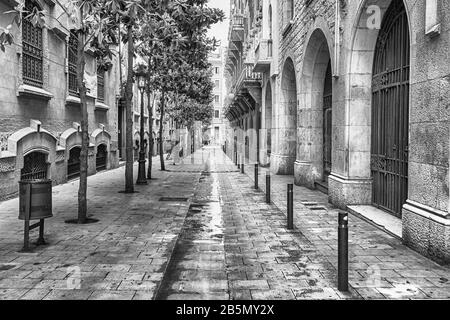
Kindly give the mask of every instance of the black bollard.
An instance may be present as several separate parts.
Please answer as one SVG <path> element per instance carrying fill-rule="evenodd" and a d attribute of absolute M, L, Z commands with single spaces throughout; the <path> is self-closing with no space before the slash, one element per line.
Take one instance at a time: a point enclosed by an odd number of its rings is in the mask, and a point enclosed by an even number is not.
<path fill-rule="evenodd" d="M 244 157 L 240 158 L 242 159 L 241 168 L 241 173 L 244 174 L 245 173 L 244 166 Z"/>
<path fill-rule="evenodd" d="M 338 238 L 338 290 L 344 292 L 348 292 L 348 213 L 340 210 L 339 215 Z"/>
<path fill-rule="evenodd" d="M 255 164 L 254 173 L 255 177 L 254 178 L 255 185 L 254 186 L 257 191 L 259 187 L 258 184 L 258 164 Z"/>
<path fill-rule="evenodd" d="M 269 204 L 271 203 L 271 190 L 270 192 L 271 185 L 271 181 L 270 172 L 267 172 L 266 175 L 266 203 Z"/>
<path fill-rule="evenodd" d="M 293 216 L 293 184 L 288 184 L 287 197 L 287 226 L 288 230 L 292 230 L 294 229 Z"/>

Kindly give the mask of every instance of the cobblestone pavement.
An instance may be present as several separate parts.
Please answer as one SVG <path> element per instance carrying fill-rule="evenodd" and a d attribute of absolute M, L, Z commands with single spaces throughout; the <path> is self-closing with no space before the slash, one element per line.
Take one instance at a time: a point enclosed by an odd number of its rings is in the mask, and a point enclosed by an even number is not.
<path fill-rule="evenodd" d="M 159 163 L 155 161 L 154 180 L 147 186 L 138 186 L 135 194 L 120 194 L 124 184 L 124 168 L 103 173 L 89 178 L 89 211 L 100 223 L 82 226 L 65 224 L 65 220 L 76 217 L 77 182 L 55 187 L 53 197 L 54 217 L 46 221 L 46 239 L 49 245 L 34 248 L 33 253 L 19 253 L 23 239 L 23 223 L 17 219 L 18 199 L 0 203 L 0 299 L 257 299 L 347 299 L 450 298 L 449 269 L 438 265 L 405 247 L 401 242 L 356 217 L 350 217 L 350 293 L 344 294 L 337 291 L 336 275 L 337 253 L 337 210 L 328 204 L 324 194 L 295 186 L 295 214 L 296 230 L 286 230 L 285 203 L 286 184 L 292 178 L 276 176 L 272 179 L 274 204 L 266 205 L 264 193 L 253 188 L 252 175 L 242 175 L 220 149 L 210 147 L 198 151 L 178 164 L 167 163 L 167 172 L 158 171 Z M 187 197 L 189 201 L 160 202 L 160 197 Z M 265 186 L 262 172 L 259 181 Z M 36 230 L 31 238 L 36 239 Z"/>
<path fill-rule="evenodd" d="M 124 167 L 89 177 L 88 202 L 90 214 L 101 222 L 83 226 L 66 224 L 65 220 L 75 218 L 77 214 L 77 199 L 78 181 L 53 188 L 53 218 L 46 220 L 45 238 L 49 245 L 34 248 L 33 253 L 20 253 L 23 243 L 23 222 L 18 220 L 18 198 L 0 204 L 0 299 L 152 299 L 160 283 L 178 235 L 183 225 L 189 204 L 185 202 L 159 202 L 160 197 L 192 197 L 198 181 L 198 174 L 166 172 L 159 171 L 159 162 L 155 158 L 154 180 L 147 186 L 136 186 L 136 194 L 122 194 L 117 192 L 124 189 Z M 32 231 L 31 239 L 37 239 L 37 231 Z M 203 167 L 199 158 L 197 167 Z"/>
<path fill-rule="evenodd" d="M 441 266 L 403 245 L 400 240 L 382 231 L 358 217 L 349 215 L 349 277 L 350 289 L 353 294 L 364 299 L 450 299 L 450 266 Z M 337 262 L 337 223 L 338 209 L 328 203 L 328 196 L 319 191 L 298 186 L 294 186 L 294 212 L 295 226 L 314 246 L 320 256 L 325 258 L 333 268 L 327 271 L 329 275 L 336 276 Z M 271 175 L 271 200 L 282 212 L 286 213 L 287 184 L 293 183 L 293 176 L 277 176 Z M 248 185 L 254 186 L 254 164 L 247 164 L 244 176 L 248 178 Z M 260 168 L 258 178 L 260 190 L 266 190 L 265 183 L 267 168 Z"/>

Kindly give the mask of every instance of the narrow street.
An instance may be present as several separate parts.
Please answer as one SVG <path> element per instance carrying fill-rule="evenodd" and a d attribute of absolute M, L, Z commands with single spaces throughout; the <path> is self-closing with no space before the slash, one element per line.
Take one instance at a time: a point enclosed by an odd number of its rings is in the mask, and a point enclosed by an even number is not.
<path fill-rule="evenodd" d="M 0 299 L 162 299 L 226 300 L 252 299 L 256 300 L 279 299 L 409 299 L 450 298 L 450 270 L 435 263 L 407 248 L 397 239 L 377 229 L 359 218 L 350 216 L 350 258 L 349 271 L 350 293 L 342 293 L 337 290 L 337 210 L 328 204 L 323 204 L 320 211 L 310 206 L 323 196 L 318 192 L 296 187 L 295 210 L 295 231 L 287 231 L 283 192 L 274 192 L 272 196 L 274 204 L 266 205 L 264 192 L 254 189 L 251 175 L 241 174 L 219 147 L 205 147 L 175 166 L 168 161 L 166 173 L 158 170 L 158 161 L 154 165 L 154 180 L 147 186 L 136 187 L 137 193 L 128 195 L 119 193 L 123 187 L 123 168 L 103 173 L 89 178 L 89 208 L 91 215 L 100 221 L 95 224 L 81 226 L 66 224 L 65 220 L 76 217 L 77 181 L 53 188 L 53 218 L 47 220 L 45 232 L 46 246 L 33 247 L 33 253 L 21 253 L 23 237 L 23 223 L 18 220 L 18 199 L 2 202 L 0 208 Z M 284 179 L 273 179 L 273 190 L 283 190 Z M 37 237 L 35 231 L 31 237 L 34 242 Z"/>

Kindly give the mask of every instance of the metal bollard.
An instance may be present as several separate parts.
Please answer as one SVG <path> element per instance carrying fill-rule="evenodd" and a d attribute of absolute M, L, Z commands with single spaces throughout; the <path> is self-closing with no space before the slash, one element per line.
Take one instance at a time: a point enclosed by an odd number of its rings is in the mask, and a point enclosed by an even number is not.
<path fill-rule="evenodd" d="M 240 162 L 241 164 L 241 157 L 236 154 L 236 160 L 238 169 L 240 169 L 241 165 Z"/>
<path fill-rule="evenodd" d="M 254 173 L 255 177 L 254 178 L 255 185 L 254 186 L 257 191 L 259 187 L 258 184 L 258 164 L 255 164 Z"/>
<path fill-rule="evenodd" d="M 287 197 L 287 226 L 288 230 L 292 230 L 294 229 L 293 216 L 293 184 L 288 184 Z"/>
<path fill-rule="evenodd" d="M 270 172 L 267 172 L 266 175 L 266 203 L 269 204 L 271 203 L 271 190 L 270 192 L 271 185 L 271 181 Z"/>
<path fill-rule="evenodd" d="M 242 157 L 241 169 L 241 173 L 244 174 L 245 173 L 244 166 L 244 157 Z"/>
<path fill-rule="evenodd" d="M 348 292 L 348 213 L 340 210 L 339 215 L 338 238 L 338 290 L 344 292 Z"/>

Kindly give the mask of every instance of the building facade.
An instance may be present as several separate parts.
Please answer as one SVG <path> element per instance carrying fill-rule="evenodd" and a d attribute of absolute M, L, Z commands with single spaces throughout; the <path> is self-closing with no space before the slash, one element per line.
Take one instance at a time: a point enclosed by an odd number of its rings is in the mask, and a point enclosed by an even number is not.
<path fill-rule="evenodd" d="M 227 143 L 234 145 L 226 151 L 233 158 L 236 152 L 271 168 L 273 174 L 292 175 L 296 184 L 328 192 L 330 202 L 343 209 L 358 205 L 370 206 L 381 215 L 387 213 L 402 221 L 402 240 L 412 248 L 439 261 L 450 262 L 449 161 L 450 46 L 450 4 L 445 1 L 373 0 L 281 0 L 234 0 L 232 7 L 226 70 L 229 78 L 229 93 L 225 112 L 232 125 L 227 134 Z"/>
<path fill-rule="evenodd" d="M 79 176 L 80 167 L 81 135 L 80 131 L 81 115 L 80 99 L 77 91 L 76 58 L 77 40 L 68 34 L 69 23 L 64 23 L 64 16 L 61 9 L 52 1 L 26 0 L 25 5 L 29 10 L 36 6 L 47 11 L 45 27 L 34 26 L 25 19 L 20 28 L 14 28 L 15 44 L 6 47 L 6 52 L 0 54 L 0 64 L 3 68 L 0 82 L 0 199 L 10 198 L 17 195 L 19 180 L 25 177 L 45 178 L 52 179 L 55 184 L 63 183 Z M 96 58 L 88 52 L 85 77 L 88 89 L 88 104 L 90 143 L 88 159 L 90 176 L 100 171 L 118 167 L 119 162 L 118 141 L 118 98 L 120 84 L 119 75 L 119 63 L 112 61 L 112 66 L 106 70 L 99 68 Z M 17 5 L 17 1 L 0 1 L 0 12 L 4 13 Z M 0 14 L 0 25 L 5 26 L 9 24 L 11 17 L 6 14 Z M 63 22 L 62 27 L 53 17 Z"/>
<path fill-rule="evenodd" d="M 205 140 L 209 140 L 212 145 L 224 145 L 225 141 L 225 133 L 227 120 L 224 114 L 223 109 L 225 101 L 226 90 L 225 89 L 225 77 L 224 75 L 225 61 L 227 49 L 224 47 L 219 47 L 216 52 L 212 53 L 208 59 L 212 66 L 212 80 L 214 84 L 214 88 L 213 92 L 214 98 L 214 112 L 212 122 L 206 131 Z"/>

